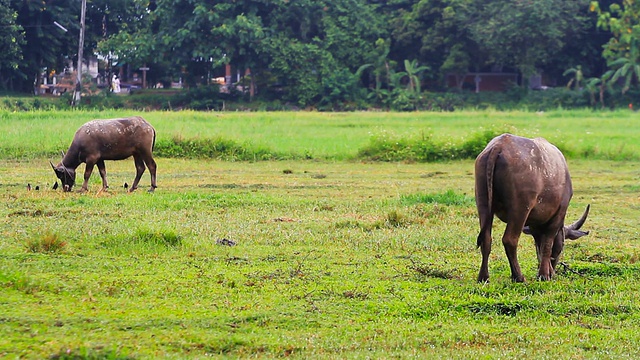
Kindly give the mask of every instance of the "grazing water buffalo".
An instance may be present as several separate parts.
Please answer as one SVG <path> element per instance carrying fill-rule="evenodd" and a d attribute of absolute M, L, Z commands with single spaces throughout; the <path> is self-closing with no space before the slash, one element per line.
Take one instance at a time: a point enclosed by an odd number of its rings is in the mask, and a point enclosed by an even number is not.
<path fill-rule="evenodd" d="M 481 249 L 482 261 L 478 277 L 478 282 L 487 282 L 489 277 L 488 262 L 492 239 L 491 233 L 494 214 L 507 225 L 502 240 L 510 265 L 512 280 L 519 282 L 524 281 L 517 258 L 517 249 L 520 233 L 524 231 L 534 237 L 538 261 L 538 279 L 548 280 L 555 274 L 555 267 L 564 246 L 565 238 L 576 239 L 589 233 L 579 230 L 585 221 L 589 210 L 589 205 L 580 219 L 570 226 L 564 226 L 566 212 L 573 193 L 571 180 L 564 156 L 556 147 L 542 138 L 530 139 L 508 134 L 503 134 L 493 139 L 478 156 L 475 163 L 475 194 L 481 229 L 477 239 L 477 246 Z"/>
<path fill-rule="evenodd" d="M 84 177 L 84 182 L 80 191 L 88 191 L 88 182 L 94 166 L 97 165 L 102 179 L 102 190 L 106 190 L 108 186 L 106 176 L 105 160 L 121 160 L 133 156 L 136 168 L 136 176 L 133 183 L 129 189 L 130 192 L 135 190 L 145 170 L 145 164 L 149 169 L 151 180 L 150 192 L 156 188 L 156 164 L 152 156 L 152 151 L 155 143 L 156 133 L 153 127 L 140 116 L 106 120 L 94 120 L 86 123 L 78 129 L 68 150 L 59 164 L 55 166 L 51 163 L 56 174 L 62 183 L 64 191 L 71 191 L 75 181 L 75 170 L 82 162 L 86 163 Z"/>

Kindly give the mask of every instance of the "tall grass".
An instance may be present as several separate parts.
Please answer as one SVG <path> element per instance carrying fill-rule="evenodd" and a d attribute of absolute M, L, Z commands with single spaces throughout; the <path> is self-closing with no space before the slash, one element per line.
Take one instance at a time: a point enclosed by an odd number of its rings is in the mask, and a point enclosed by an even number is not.
<path fill-rule="evenodd" d="M 481 146 L 477 141 L 485 135 L 505 131 L 528 137 L 543 136 L 562 149 L 568 157 L 579 158 L 627 160 L 640 158 L 640 129 L 636 124 L 640 116 L 631 111 L 600 112 L 581 110 L 538 113 L 531 112 L 465 111 L 446 113 L 425 112 L 405 113 L 367 112 L 345 113 L 286 112 L 255 113 L 205 112 L 166 112 L 156 111 L 143 113 L 124 111 L 64 111 L 0 112 L 0 158 L 27 159 L 38 157 L 58 157 L 61 151 L 66 150 L 77 128 L 86 121 L 96 118 L 110 118 L 131 115 L 142 115 L 152 123 L 158 132 L 159 155 L 171 157 L 177 156 L 227 159 L 232 160 L 301 159 L 347 160 L 351 159 L 424 161 L 431 159 L 472 158 Z M 228 152 L 210 152 L 220 144 L 226 145 Z M 372 152 L 379 155 L 367 155 Z"/>

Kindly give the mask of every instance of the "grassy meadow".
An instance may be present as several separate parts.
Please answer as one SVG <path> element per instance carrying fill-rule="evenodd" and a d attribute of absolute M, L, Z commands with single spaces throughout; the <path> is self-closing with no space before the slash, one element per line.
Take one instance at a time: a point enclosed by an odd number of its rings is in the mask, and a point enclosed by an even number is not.
<path fill-rule="evenodd" d="M 229 140 L 250 151 L 272 152 L 286 159 L 352 160 L 358 151 L 376 139 L 396 140 L 429 138 L 438 144 L 460 144 L 477 134 L 487 131 L 498 133 L 509 132 L 528 137 L 543 136 L 563 150 L 568 157 L 584 157 L 613 160 L 640 160 L 640 115 L 629 111 L 601 112 L 583 111 L 523 112 L 470 111 L 445 113 L 430 112 L 408 113 L 368 112 L 342 113 L 288 112 L 237 112 L 227 113 L 205 112 L 150 112 L 141 114 L 158 130 L 158 143 L 162 144 L 172 140 L 192 140 L 218 138 Z M 59 156 L 60 152 L 68 147 L 77 128 L 89 119 L 141 115 L 131 111 L 94 112 L 80 111 L 75 112 L 63 111 L 8 112 L 0 110 L 0 158 L 29 159 L 40 157 Z"/>
<path fill-rule="evenodd" d="M 404 113 L 242 113 L 152 112 L 143 114 L 158 130 L 158 140 L 228 138 L 247 148 L 290 154 L 290 159 L 277 161 L 222 161 L 218 159 L 158 157 L 158 190 L 148 194 L 149 176 L 145 173 L 138 191 L 129 195 L 121 185 L 134 179 L 133 160 L 106 163 L 111 190 L 101 193 L 99 174 L 93 173 L 88 194 L 51 190 L 55 177 L 47 161 L 57 161 L 78 127 L 88 119 L 126 116 L 131 112 L 0 112 L 0 358 L 110 359 L 195 358 L 537 358 L 637 358 L 640 354 L 640 238 L 638 224 L 640 207 L 640 116 L 632 112 L 559 111 L 548 113 L 504 112 Z M 577 220 L 588 203 L 593 208 L 584 228 L 592 233 L 576 241 L 567 241 L 557 276 L 550 282 L 536 281 L 536 257 L 532 238 L 522 235 L 519 257 L 527 283 L 511 283 L 509 266 L 500 242 L 503 223 L 495 222 L 493 250 L 489 265 L 491 283 L 476 284 L 481 255 L 475 247 L 478 225 L 473 194 L 473 159 L 429 163 L 360 161 L 358 151 L 378 137 L 404 138 L 428 136 L 440 143 L 458 143 L 488 129 L 549 138 L 566 151 L 575 189 L 567 221 Z"/>

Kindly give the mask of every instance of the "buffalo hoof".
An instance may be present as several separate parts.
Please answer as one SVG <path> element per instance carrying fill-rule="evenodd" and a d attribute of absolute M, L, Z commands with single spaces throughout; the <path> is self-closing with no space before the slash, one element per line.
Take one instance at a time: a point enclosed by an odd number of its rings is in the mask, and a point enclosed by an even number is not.
<path fill-rule="evenodd" d="M 512 281 L 518 283 L 523 283 L 525 282 L 525 278 L 522 276 L 515 276 L 517 277 L 512 277 Z"/>

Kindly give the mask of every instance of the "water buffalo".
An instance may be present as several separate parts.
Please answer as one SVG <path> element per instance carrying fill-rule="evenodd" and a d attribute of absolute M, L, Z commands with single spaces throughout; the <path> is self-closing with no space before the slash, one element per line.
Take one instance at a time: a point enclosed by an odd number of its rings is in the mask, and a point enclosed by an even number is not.
<path fill-rule="evenodd" d="M 94 120 L 86 123 L 78 129 L 68 150 L 59 164 L 55 166 L 51 163 L 57 177 L 61 180 L 64 191 L 70 191 L 75 183 L 76 169 L 81 163 L 85 162 L 84 182 L 80 191 L 88 191 L 88 182 L 94 166 L 97 165 L 102 179 L 102 190 L 106 190 L 108 186 L 106 176 L 105 160 L 121 160 L 133 156 L 136 168 L 136 176 L 133 183 L 129 189 L 130 192 L 135 190 L 145 170 L 145 164 L 149 169 L 151 180 L 150 193 L 156 188 L 156 163 L 151 155 L 155 143 L 156 131 L 143 117 L 135 116 L 133 117 L 104 120 Z"/>
<path fill-rule="evenodd" d="M 579 230 L 588 216 L 589 205 L 579 220 L 569 226 L 564 226 L 565 215 L 573 193 L 571 180 L 565 158 L 558 149 L 543 138 L 530 139 L 508 134 L 502 134 L 492 140 L 478 156 L 475 162 L 475 195 L 481 230 L 477 239 L 477 246 L 481 249 L 482 261 L 478 277 L 478 282 L 487 282 L 489 277 L 488 262 L 492 240 L 491 232 L 494 214 L 507 225 L 502 240 L 510 264 L 512 280 L 518 282 L 524 281 L 517 258 L 517 249 L 520 233 L 524 231 L 534 237 L 538 261 L 538 279 L 548 280 L 555 274 L 555 267 L 563 250 L 565 238 L 576 239 L 589 233 Z"/>

